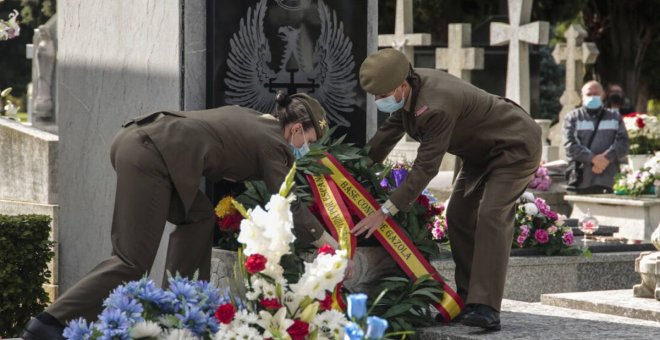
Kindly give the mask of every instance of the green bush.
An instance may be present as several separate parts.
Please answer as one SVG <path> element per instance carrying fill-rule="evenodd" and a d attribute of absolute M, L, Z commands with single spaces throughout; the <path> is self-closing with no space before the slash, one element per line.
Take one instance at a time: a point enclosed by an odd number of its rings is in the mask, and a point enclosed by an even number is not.
<path fill-rule="evenodd" d="M 49 301 L 49 297 L 41 285 L 48 282 L 51 275 L 48 264 L 54 254 L 52 250 L 53 243 L 49 240 L 50 225 L 51 217 L 39 215 L 28 215 L 10 216 L 0 215 L 0 337 L 18 337 L 20 332 L 29 319 L 43 310 Z"/>

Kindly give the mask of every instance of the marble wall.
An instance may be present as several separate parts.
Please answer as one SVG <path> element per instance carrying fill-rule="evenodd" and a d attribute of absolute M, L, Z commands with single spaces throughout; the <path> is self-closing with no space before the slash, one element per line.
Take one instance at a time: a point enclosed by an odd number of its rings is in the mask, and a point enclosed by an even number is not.
<path fill-rule="evenodd" d="M 62 290 L 66 290 L 96 264 L 110 255 L 110 231 L 116 180 L 109 158 L 110 145 L 122 122 L 131 117 L 159 109 L 192 109 L 203 108 L 205 104 L 205 0 L 156 1 L 148 0 L 87 1 L 81 0 L 59 0 L 57 9 L 58 17 L 67 19 L 58 21 L 57 111 L 60 140 L 59 148 L 60 166 L 58 175 L 60 212 L 59 220 L 60 260 L 59 277 Z M 165 256 L 161 249 L 160 260 Z"/>

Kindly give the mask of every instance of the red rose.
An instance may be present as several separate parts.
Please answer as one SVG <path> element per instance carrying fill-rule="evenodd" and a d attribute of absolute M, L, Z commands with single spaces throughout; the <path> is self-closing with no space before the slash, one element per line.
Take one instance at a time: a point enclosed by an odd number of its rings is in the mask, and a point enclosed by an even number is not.
<path fill-rule="evenodd" d="M 327 254 L 334 255 L 335 253 L 335 249 L 327 243 L 318 249 L 318 253 L 321 254 Z"/>
<path fill-rule="evenodd" d="M 228 215 L 221 219 L 220 224 L 220 230 L 225 231 L 239 231 L 240 229 L 240 224 L 243 218 L 241 214 L 238 212 Z"/>
<path fill-rule="evenodd" d="M 271 310 L 276 310 L 282 307 L 281 303 L 275 298 L 271 298 L 273 299 L 261 299 L 259 302 L 264 309 Z"/>
<path fill-rule="evenodd" d="M 300 320 L 294 320 L 294 323 L 287 330 L 292 339 L 293 340 L 304 340 L 305 338 L 309 333 L 309 324 Z"/>
<path fill-rule="evenodd" d="M 421 206 L 428 210 L 430 206 L 429 198 L 425 195 L 424 196 L 423 194 L 418 196 L 417 201 Z"/>
<path fill-rule="evenodd" d="M 645 127 L 645 123 L 643 119 L 644 118 L 638 117 L 636 120 L 636 125 L 637 125 L 639 129 L 643 129 Z"/>
<path fill-rule="evenodd" d="M 254 274 L 259 272 L 265 269 L 265 267 L 267 260 L 263 255 L 259 254 L 251 254 L 247 259 L 245 263 L 245 266 L 247 270 L 250 274 Z"/>
<path fill-rule="evenodd" d="M 324 300 L 319 300 L 319 306 L 320 310 L 324 311 L 331 310 L 332 306 L 332 296 L 330 293 L 326 293 L 326 296 Z"/>
<path fill-rule="evenodd" d="M 221 305 L 216 309 L 215 315 L 216 319 L 221 323 L 225 324 L 229 324 L 233 319 L 235 315 L 235 310 L 234 306 L 230 303 L 226 303 Z"/>

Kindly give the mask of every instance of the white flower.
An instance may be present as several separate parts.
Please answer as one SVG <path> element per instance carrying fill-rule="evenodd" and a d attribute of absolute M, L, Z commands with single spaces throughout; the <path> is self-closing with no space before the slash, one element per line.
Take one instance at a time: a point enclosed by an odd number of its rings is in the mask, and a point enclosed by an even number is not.
<path fill-rule="evenodd" d="M 532 193 L 526 191 L 521 195 L 519 199 L 519 203 L 527 203 L 534 202 L 535 197 L 534 196 Z"/>
<path fill-rule="evenodd" d="M 265 329 L 264 338 L 275 338 L 274 334 L 278 334 L 282 335 L 286 334 L 286 330 L 294 323 L 293 320 L 287 319 L 286 316 L 287 312 L 286 307 L 282 307 L 273 315 L 272 315 L 266 311 L 260 311 L 259 314 L 260 319 L 256 323 L 264 329 Z"/>
<path fill-rule="evenodd" d="M 567 219 L 566 215 L 560 214 L 558 214 L 558 217 L 556 221 L 555 220 L 555 225 L 559 227 L 563 226 L 565 224 L 565 220 Z"/>
<path fill-rule="evenodd" d="M 9 16 L 9 20 L 7 21 L 0 20 L 0 40 L 6 40 L 14 38 L 20 34 L 20 27 L 16 19 L 19 14 L 17 10 L 14 10 Z"/>
<path fill-rule="evenodd" d="M 523 205 L 523 208 L 526 214 L 532 216 L 536 216 L 539 212 L 538 207 L 533 203 L 527 203 Z"/>
<path fill-rule="evenodd" d="M 324 300 L 327 291 L 332 291 L 336 285 L 342 280 L 347 263 L 345 250 L 338 250 L 334 255 L 328 254 L 319 254 L 312 263 L 305 263 L 305 271 L 298 283 L 291 285 L 291 290 L 300 297 L 308 296 L 315 299 Z"/>
<path fill-rule="evenodd" d="M 234 331 L 236 335 L 236 339 L 253 340 L 255 340 L 264 339 L 264 338 L 257 329 L 250 327 L 246 325 L 244 325 L 234 329 Z"/>
<path fill-rule="evenodd" d="M 154 338 L 158 337 L 161 333 L 161 328 L 158 323 L 151 321 L 142 321 L 133 325 L 133 326 L 130 330 L 130 336 L 135 339 L 140 338 Z"/>
<path fill-rule="evenodd" d="M 198 338 L 193 335 L 189 330 L 185 329 L 173 329 L 162 338 L 165 340 L 197 340 Z"/>
<path fill-rule="evenodd" d="M 311 324 L 314 327 L 319 330 L 319 336 L 323 338 L 332 339 L 344 339 L 344 327 L 348 321 L 345 316 L 345 315 L 335 310 L 328 310 L 330 311 L 325 311 L 317 315 L 314 319 Z"/>

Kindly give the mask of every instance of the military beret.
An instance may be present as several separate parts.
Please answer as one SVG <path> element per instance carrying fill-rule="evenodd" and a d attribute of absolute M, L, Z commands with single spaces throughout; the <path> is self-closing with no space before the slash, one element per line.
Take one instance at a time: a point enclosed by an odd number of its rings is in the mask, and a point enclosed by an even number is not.
<path fill-rule="evenodd" d="M 299 100 L 304 106 L 309 115 L 314 127 L 318 139 L 322 137 L 328 129 L 328 124 L 326 118 L 326 113 L 324 109 L 318 101 L 305 93 L 297 93 L 290 96 L 289 98 Z"/>
<path fill-rule="evenodd" d="M 378 51 L 368 56 L 361 65 L 359 74 L 361 87 L 367 92 L 376 95 L 388 93 L 403 83 L 409 73 L 410 63 L 403 53 L 391 48 L 387 48 Z"/>

